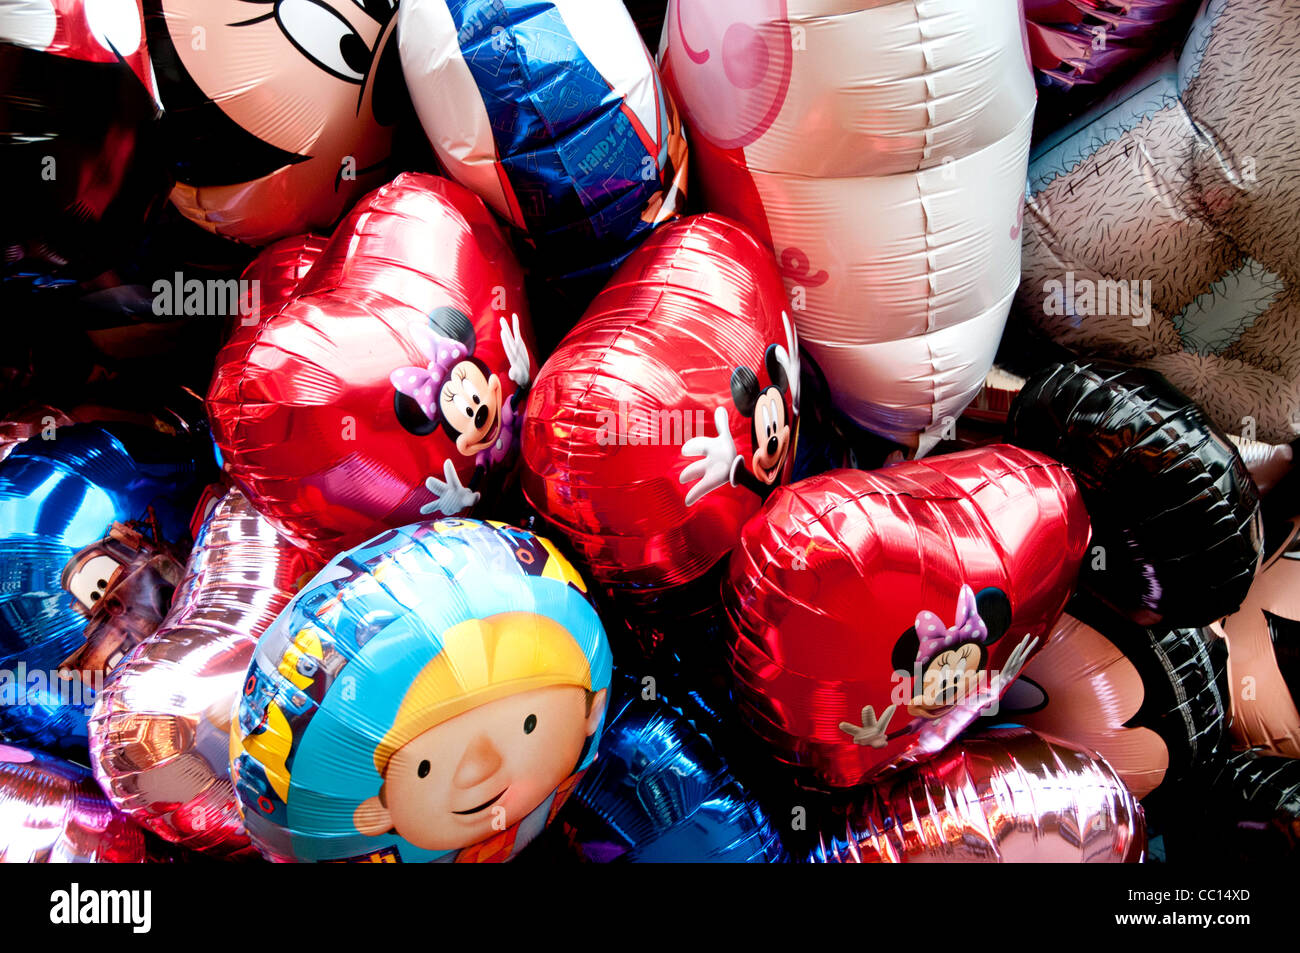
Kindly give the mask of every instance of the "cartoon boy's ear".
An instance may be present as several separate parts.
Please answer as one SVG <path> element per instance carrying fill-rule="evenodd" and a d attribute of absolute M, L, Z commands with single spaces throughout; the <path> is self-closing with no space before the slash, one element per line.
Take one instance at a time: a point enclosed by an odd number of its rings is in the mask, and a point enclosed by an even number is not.
<path fill-rule="evenodd" d="M 390 813 L 383 804 L 382 787 L 380 796 L 370 798 L 362 802 L 355 810 L 353 820 L 357 831 L 366 836 L 380 836 L 394 829 Z"/>
<path fill-rule="evenodd" d="M 905 631 L 894 646 L 891 659 L 894 671 L 912 673 L 920 647 L 920 641 L 916 629 L 912 627 Z"/>
<path fill-rule="evenodd" d="M 739 412 L 746 417 L 752 417 L 761 392 L 756 374 L 749 367 L 738 367 L 733 371 L 730 381 L 730 386 L 733 402 Z"/>
<path fill-rule="evenodd" d="M 450 306 L 442 306 L 434 309 L 429 316 L 430 327 L 440 335 L 463 344 L 470 355 L 475 354 L 476 335 L 470 319 L 464 312 Z"/>
<path fill-rule="evenodd" d="M 785 368 L 778 356 L 778 346 L 774 344 L 768 347 L 765 354 L 765 365 L 772 384 L 784 395 L 788 392 L 789 383 Z"/>
<path fill-rule="evenodd" d="M 586 736 L 593 736 L 600 724 L 600 721 L 604 713 L 607 696 L 607 689 L 601 689 L 593 696 L 586 722 Z"/>
<path fill-rule="evenodd" d="M 1005 593 L 997 587 L 986 587 L 975 596 L 977 609 L 989 633 L 985 644 L 990 644 L 1001 638 L 1010 627 L 1012 614 L 1011 605 Z"/>

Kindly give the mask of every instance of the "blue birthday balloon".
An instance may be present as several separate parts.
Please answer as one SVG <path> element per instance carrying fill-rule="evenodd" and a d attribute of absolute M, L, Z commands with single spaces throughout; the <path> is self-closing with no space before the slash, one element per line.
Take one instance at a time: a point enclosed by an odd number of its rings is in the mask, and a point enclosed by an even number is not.
<path fill-rule="evenodd" d="M 784 862 L 789 858 L 762 808 L 735 778 L 714 745 L 688 718 L 664 701 L 642 699 L 639 685 L 626 680 L 620 683 L 624 698 L 613 710 L 595 764 L 579 786 L 563 819 L 584 858 L 594 862 Z"/>
<path fill-rule="evenodd" d="M 34 437 L 17 446 L 0 465 L 0 738 L 52 749 L 84 747 L 95 682 L 83 673 L 105 674 L 153 620 L 156 625 L 169 598 L 173 562 L 168 545 L 183 539 L 199 489 L 200 467 L 183 440 L 142 428 L 80 424 L 49 431 L 50 440 Z"/>

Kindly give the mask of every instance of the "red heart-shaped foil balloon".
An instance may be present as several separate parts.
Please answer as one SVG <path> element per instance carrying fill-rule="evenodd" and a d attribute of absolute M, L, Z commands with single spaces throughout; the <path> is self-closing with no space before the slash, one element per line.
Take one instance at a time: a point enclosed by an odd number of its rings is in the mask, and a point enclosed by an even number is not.
<path fill-rule="evenodd" d="M 730 660 L 739 705 L 754 730 L 807 781 L 833 787 L 853 786 L 903 762 L 917 761 L 940 750 L 1000 697 L 1064 609 L 1090 538 L 1090 525 L 1077 488 L 1065 467 L 1040 454 L 1000 445 L 893 466 L 880 471 L 837 470 L 776 491 L 763 510 L 746 524 L 733 554 L 723 596 L 732 631 Z"/>
<path fill-rule="evenodd" d="M 649 609 L 667 591 L 699 578 L 722 560 L 768 493 L 790 476 L 797 430 L 798 353 L 783 285 L 773 256 L 741 227 L 714 215 L 685 219 L 658 230 L 630 256 L 543 367 L 529 401 L 523 436 L 522 486 L 533 508 L 570 540 L 596 580 Z"/>
<path fill-rule="evenodd" d="M 386 528 L 417 521 L 428 511 L 451 515 L 469 510 L 515 458 L 524 396 L 537 367 L 520 269 L 507 242 L 481 200 L 459 185 L 430 175 L 406 173 L 361 200 L 322 249 L 305 253 L 316 258 L 291 296 L 271 295 L 256 326 L 239 329 L 220 353 L 207 405 L 225 466 L 252 503 L 285 535 L 327 557 Z"/>

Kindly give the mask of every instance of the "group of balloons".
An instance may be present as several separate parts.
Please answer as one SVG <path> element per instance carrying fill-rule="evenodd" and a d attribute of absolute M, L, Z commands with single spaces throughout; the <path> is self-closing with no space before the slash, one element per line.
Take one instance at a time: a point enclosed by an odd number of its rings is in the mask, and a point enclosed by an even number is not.
<path fill-rule="evenodd" d="M 277 0 L 251 12 L 242 0 L 0 0 L 0 166 L 14 183 L 0 227 L 0 300 L 15 311 L 71 302 L 66 334 L 88 334 L 95 367 L 52 407 L 50 374 L 27 352 L 0 358 L 0 860 L 17 861 L 253 860 L 331 862 L 593 861 L 1138 862 L 1154 858 L 1293 851 L 1300 828 L 1300 690 L 1294 663 L 1300 614 L 1300 505 L 1288 467 L 1300 420 L 1288 196 L 1300 174 L 1287 132 L 1300 10 L 1249 0 L 938 0 L 821 4 L 805 0 Z M 158 341 L 187 318 L 207 320 L 197 372 Z M 142 356 L 178 382 L 137 373 Z"/>

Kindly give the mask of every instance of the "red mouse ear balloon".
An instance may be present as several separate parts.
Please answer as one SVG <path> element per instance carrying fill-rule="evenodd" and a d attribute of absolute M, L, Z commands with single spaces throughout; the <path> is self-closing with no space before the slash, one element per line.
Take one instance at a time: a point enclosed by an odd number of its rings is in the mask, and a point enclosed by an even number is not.
<path fill-rule="evenodd" d="M 723 597 L 734 630 L 730 648 L 738 703 L 755 731 L 775 748 L 775 754 L 831 788 L 855 785 L 900 762 L 917 760 L 940 750 L 981 713 L 989 713 L 1063 610 L 1088 543 L 1091 529 L 1078 490 L 1065 468 L 1044 456 L 1002 444 L 874 471 L 840 470 L 804 480 L 776 492 L 761 513 L 747 523 L 733 555 Z"/>
<path fill-rule="evenodd" d="M 514 459 L 524 398 L 536 365 L 521 272 L 506 241 L 480 199 L 454 183 L 428 175 L 407 173 L 363 199 L 340 225 L 293 294 L 280 305 L 262 308 L 263 320 L 255 327 L 239 329 L 219 356 L 207 403 L 226 468 L 256 508 L 286 535 L 328 557 L 381 531 L 435 513 L 454 515 L 472 508 Z"/>
<path fill-rule="evenodd" d="M 649 607 L 666 592 L 701 577 L 730 551 L 744 522 L 790 473 L 797 430 L 799 375 L 798 346 L 775 259 L 740 226 L 707 214 L 674 223 L 656 232 L 626 261 L 542 369 L 530 398 L 523 436 L 523 488 L 531 504 L 572 543 L 600 583 Z"/>

